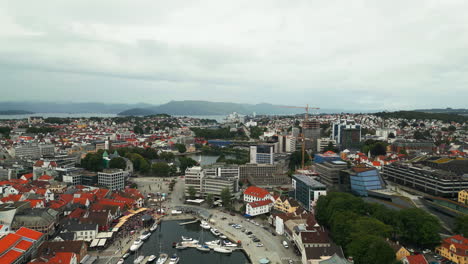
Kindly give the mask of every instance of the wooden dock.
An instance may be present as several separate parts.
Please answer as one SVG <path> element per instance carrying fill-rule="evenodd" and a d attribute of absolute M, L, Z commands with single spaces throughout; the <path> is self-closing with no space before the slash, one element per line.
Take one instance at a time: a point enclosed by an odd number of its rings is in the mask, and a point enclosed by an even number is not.
<path fill-rule="evenodd" d="M 199 220 L 200 219 L 195 219 L 193 220 L 188 222 L 180 223 L 178 224 L 180 225 L 184 225 L 197 223 Z"/>

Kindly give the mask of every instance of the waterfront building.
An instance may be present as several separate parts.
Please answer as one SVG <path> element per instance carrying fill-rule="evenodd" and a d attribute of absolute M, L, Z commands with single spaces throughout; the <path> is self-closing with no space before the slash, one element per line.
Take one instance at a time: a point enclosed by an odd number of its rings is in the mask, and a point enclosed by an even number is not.
<path fill-rule="evenodd" d="M 97 177 L 98 175 L 98 184 L 107 188 L 111 190 L 120 190 L 124 189 L 125 185 L 125 178 L 128 177 L 128 172 L 120 169 L 107 169 L 102 172 L 98 172 Z"/>
<path fill-rule="evenodd" d="M 243 181 L 249 178 L 249 177 L 253 179 L 269 177 L 275 174 L 280 174 L 283 172 L 280 164 L 263 164 L 247 163 L 249 164 L 240 165 L 239 168 L 239 172 L 240 180 Z"/>
<path fill-rule="evenodd" d="M 196 197 L 206 197 L 209 193 L 219 198 L 223 189 L 228 188 L 232 194 L 238 191 L 239 171 L 238 166 L 229 166 L 223 167 L 215 166 L 211 166 L 204 168 L 197 166 L 189 168 L 185 171 L 185 195 L 188 196 L 189 194 L 189 189 L 193 188 L 196 192 Z"/>
<path fill-rule="evenodd" d="M 250 186 L 245 190 L 243 194 L 243 198 L 244 202 L 252 202 L 264 200 L 273 200 L 273 196 L 266 190 L 262 188 L 255 186 Z"/>
<path fill-rule="evenodd" d="M 247 216 L 252 216 L 250 217 L 256 216 L 262 214 L 269 213 L 272 207 L 273 203 L 273 201 L 269 199 L 265 200 L 263 200 L 251 202 L 246 205 L 246 212 L 245 212 Z"/>
<path fill-rule="evenodd" d="M 292 191 L 295 199 L 300 203 L 302 207 L 308 211 L 312 211 L 315 204 L 318 199 L 320 195 L 326 195 L 327 191 L 326 190 L 326 186 L 309 176 L 294 174 L 292 177 Z"/>

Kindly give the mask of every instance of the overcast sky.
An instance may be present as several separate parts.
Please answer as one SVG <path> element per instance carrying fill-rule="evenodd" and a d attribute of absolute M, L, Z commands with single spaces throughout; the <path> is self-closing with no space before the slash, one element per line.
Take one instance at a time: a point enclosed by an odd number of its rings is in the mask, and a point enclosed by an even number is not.
<path fill-rule="evenodd" d="M 46 1 L 0 0 L 0 101 L 18 101 L 23 100 L 89 102 L 148 103 L 159 104 L 174 100 L 201 100 L 252 103 L 266 102 L 277 104 L 301 105 L 307 103 L 324 108 L 371 109 L 408 109 L 428 107 L 468 107 L 468 0 L 406 0 L 398 1 L 322 0 L 210 1 L 108 0 Z"/>

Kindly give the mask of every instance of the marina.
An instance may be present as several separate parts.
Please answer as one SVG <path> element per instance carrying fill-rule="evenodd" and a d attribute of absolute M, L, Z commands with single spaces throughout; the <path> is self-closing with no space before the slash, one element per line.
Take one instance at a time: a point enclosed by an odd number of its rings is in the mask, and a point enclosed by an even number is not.
<path fill-rule="evenodd" d="M 244 252 L 237 247 L 227 247 L 224 240 L 214 235 L 208 230 L 202 228 L 198 221 L 190 224 L 180 225 L 188 220 L 182 220 L 180 221 L 164 221 L 160 222 L 158 228 L 144 241 L 139 238 L 142 234 L 137 235 L 140 246 L 135 251 L 131 251 L 129 256 L 124 260 L 123 264 L 136 264 L 149 263 L 149 260 L 152 255 L 159 256 L 157 260 L 150 263 L 164 264 L 173 263 L 189 264 L 194 263 L 213 264 L 217 263 L 238 264 L 250 263 Z M 174 242 L 179 248 L 174 247 Z M 186 240 L 181 240 L 183 236 Z M 176 254 L 176 259 L 173 255 Z"/>

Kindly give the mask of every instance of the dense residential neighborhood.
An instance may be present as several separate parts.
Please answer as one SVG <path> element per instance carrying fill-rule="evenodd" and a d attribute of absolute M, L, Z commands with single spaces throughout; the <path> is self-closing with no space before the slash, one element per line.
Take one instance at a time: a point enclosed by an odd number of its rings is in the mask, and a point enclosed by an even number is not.
<path fill-rule="evenodd" d="M 124 257 L 140 233 L 148 229 L 155 223 L 162 225 L 186 216 L 209 223 L 232 241 L 237 243 L 252 264 L 261 258 L 276 263 L 324 264 L 329 263 L 467 263 L 468 235 L 467 205 L 468 175 L 468 136 L 466 123 L 449 122 L 432 119 L 412 120 L 369 114 L 318 115 L 309 120 L 302 115 L 277 117 L 233 114 L 222 121 L 164 115 L 140 117 L 90 118 L 37 118 L 0 120 L 0 263 L 124 263 Z M 275 250 L 274 254 L 265 254 L 267 250 Z M 251 231 L 241 225 L 251 225 Z M 139 261 L 148 261 L 148 255 Z"/>

